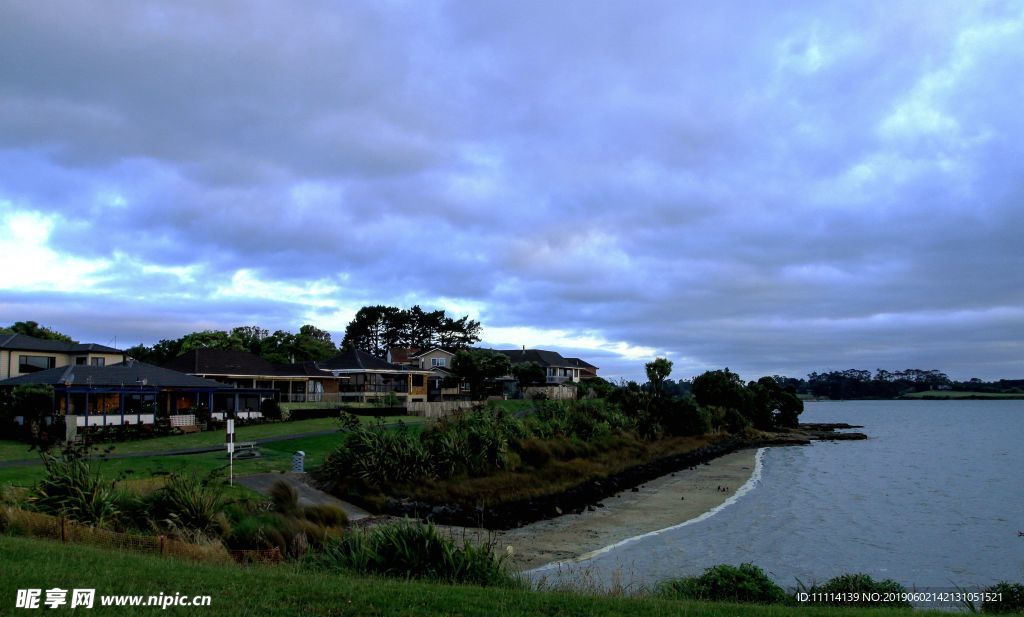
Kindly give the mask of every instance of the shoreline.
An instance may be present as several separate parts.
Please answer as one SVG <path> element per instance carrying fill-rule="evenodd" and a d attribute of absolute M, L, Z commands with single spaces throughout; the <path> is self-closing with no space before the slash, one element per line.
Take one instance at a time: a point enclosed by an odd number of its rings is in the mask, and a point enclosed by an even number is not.
<path fill-rule="evenodd" d="M 701 464 L 662 476 L 608 497 L 578 514 L 570 513 L 507 530 L 491 530 L 454 526 L 439 526 L 455 537 L 477 542 L 492 542 L 497 552 L 508 555 L 513 569 L 522 572 L 535 572 L 565 564 L 582 561 L 627 543 L 674 528 L 704 520 L 730 504 L 756 485 L 760 468 L 760 454 L 765 448 L 756 446 L 731 452 Z"/>

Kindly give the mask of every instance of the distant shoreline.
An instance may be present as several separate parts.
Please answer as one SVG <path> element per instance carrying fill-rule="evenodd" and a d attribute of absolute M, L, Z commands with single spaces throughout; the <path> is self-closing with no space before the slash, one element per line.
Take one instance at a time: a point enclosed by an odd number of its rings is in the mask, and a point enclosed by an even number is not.
<path fill-rule="evenodd" d="M 802 399 L 804 403 L 859 401 L 906 401 L 941 400 L 1024 400 L 1024 394 L 989 393 L 973 392 L 941 391 L 931 391 L 899 396 L 895 398 L 881 398 L 867 397 L 836 399 L 824 398 L 810 398 Z"/>

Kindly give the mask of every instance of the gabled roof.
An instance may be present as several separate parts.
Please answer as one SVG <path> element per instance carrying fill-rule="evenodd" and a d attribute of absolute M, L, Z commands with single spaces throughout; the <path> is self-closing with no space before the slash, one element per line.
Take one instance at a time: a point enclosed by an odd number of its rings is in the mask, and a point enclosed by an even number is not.
<path fill-rule="evenodd" d="M 599 367 L 593 365 L 579 358 L 571 357 L 573 358 L 566 358 L 572 365 L 579 368 L 590 369 L 594 371 L 598 370 Z"/>
<path fill-rule="evenodd" d="M 1 381 L 0 386 L 13 386 L 30 384 L 90 386 L 130 386 L 145 385 L 154 387 L 211 388 L 224 388 L 224 384 L 133 360 L 102 367 L 78 365 L 73 365 L 40 371 Z"/>
<path fill-rule="evenodd" d="M 191 374 L 210 375 L 280 376 L 293 374 L 287 371 L 287 367 L 276 365 L 250 352 L 242 351 L 203 348 L 191 350 L 165 364 L 165 368 Z"/>
<path fill-rule="evenodd" d="M 509 357 L 511 363 L 515 364 L 527 362 L 535 362 L 543 367 L 570 367 L 575 366 L 558 353 L 553 351 L 537 349 L 513 349 L 511 350 L 494 350 L 498 353 L 501 353 Z"/>
<path fill-rule="evenodd" d="M 85 344 L 54 340 L 42 339 L 22 334 L 10 334 L 8 335 L 0 335 L 0 349 L 64 353 L 104 353 L 119 354 L 123 351 L 110 347 L 92 343 Z"/>
<path fill-rule="evenodd" d="M 421 357 L 435 351 L 440 351 L 447 354 L 451 355 L 455 355 L 455 350 L 450 349 L 438 346 L 431 347 L 422 349 L 415 353 L 409 355 L 409 359 Z"/>
<path fill-rule="evenodd" d="M 329 371 L 334 370 L 377 370 L 402 371 L 403 368 L 356 348 L 351 348 L 343 351 L 338 355 L 326 361 L 314 362 L 318 369 Z"/>

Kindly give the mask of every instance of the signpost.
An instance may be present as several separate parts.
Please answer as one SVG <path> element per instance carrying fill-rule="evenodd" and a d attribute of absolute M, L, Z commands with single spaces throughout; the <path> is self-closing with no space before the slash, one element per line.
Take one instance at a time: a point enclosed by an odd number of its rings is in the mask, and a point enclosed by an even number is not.
<path fill-rule="evenodd" d="M 234 442 L 234 420 L 229 418 L 226 422 L 226 446 L 229 456 L 229 485 L 233 486 L 233 456 L 235 443 Z"/>

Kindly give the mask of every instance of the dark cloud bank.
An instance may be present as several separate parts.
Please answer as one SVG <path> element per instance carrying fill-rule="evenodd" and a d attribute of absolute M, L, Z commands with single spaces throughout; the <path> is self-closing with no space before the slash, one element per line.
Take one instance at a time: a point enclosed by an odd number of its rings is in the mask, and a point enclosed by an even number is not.
<path fill-rule="evenodd" d="M 940 368 L 959 378 L 1024 376 L 1024 254 L 1019 237 L 1024 224 L 1024 80 L 1024 10 L 1018 2 L 801 3 L 591 2 L 448 3 L 442 2 L 238 4 L 114 2 L 100 11 L 80 4 L 10 3 L 0 9 L 0 231 L 9 271 L 0 287 L 3 320 L 36 319 L 85 339 L 129 344 L 244 323 L 292 329 L 309 320 L 336 331 L 364 303 L 441 306 L 472 313 L 491 329 L 490 344 L 517 344 L 516 331 L 558 331 L 562 348 L 596 360 L 609 375 L 638 376 L 645 352 L 671 355 L 680 377 L 725 364 L 747 376 L 846 368 Z"/>

